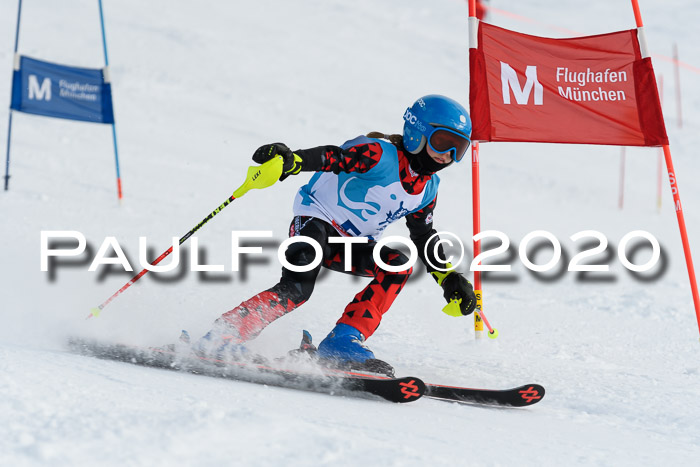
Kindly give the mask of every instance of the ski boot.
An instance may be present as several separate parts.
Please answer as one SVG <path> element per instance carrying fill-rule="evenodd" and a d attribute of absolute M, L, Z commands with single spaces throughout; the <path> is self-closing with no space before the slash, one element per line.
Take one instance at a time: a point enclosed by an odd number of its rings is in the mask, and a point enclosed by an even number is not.
<path fill-rule="evenodd" d="M 359 330 L 347 324 L 339 323 L 319 345 L 318 350 L 318 356 L 326 365 L 346 370 L 356 370 L 386 375 L 390 377 L 394 377 L 394 370 L 392 366 L 382 360 L 376 359 L 373 352 L 364 344 L 365 338 Z"/>

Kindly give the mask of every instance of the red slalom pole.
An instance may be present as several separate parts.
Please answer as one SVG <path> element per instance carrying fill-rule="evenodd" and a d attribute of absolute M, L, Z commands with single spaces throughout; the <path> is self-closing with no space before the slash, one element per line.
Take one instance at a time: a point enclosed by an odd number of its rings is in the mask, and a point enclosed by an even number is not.
<path fill-rule="evenodd" d="M 481 231 L 480 222 L 480 184 L 479 161 L 479 143 L 475 141 L 472 145 L 472 202 L 473 224 L 473 235 L 475 236 Z M 476 307 L 476 312 L 474 315 L 474 322 L 475 338 L 479 339 L 483 337 L 483 327 L 485 320 L 483 320 L 483 293 L 481 279 L 481 271 L 474 271 L 474 290 L 477 302 Z M 474 259 L 480 255 L 480 240 L 473 240 Z"/>
<path fill-rule="evenodd" d="M 676 181 L 676 173 L 673 164 L 671 154 L 670 147 L 668 144 L 663 146 L 663 150 L 671 187 L 680 232 L 683 246 L 693 299 L 696 316 L 699 331 L 700 333 L 700 292 L 699 294 L 690 248 L 678 187 Z M 647 46 L 644 37 L 643 24 L 638 4 L 638 0 L 631 0 L 635 16 L 636 23 L 638 30 L 640 45 L 643 56 L 648 56 Z"/>
<path fill-rule="evenodd" d="M 657 211 L 661 212 L 662 204 L 662 196 L 663 174 L 663 166 L 664 160 L 663 148 L 659 148 L 657 159 Z M 663 111 L 663 75 L 659 75 L 658 86 L 658 90 L 660 99 L 660 103 Z"/>
<path fill-rule="evenodd" d="M 682 241 L 691 288 L 699 331 L 700 333 L 700 295 L 698 288 L 686 227 L 678 187 L 676 181 L 676 176 L 669 145 L 664 145 L 663 150 L 667 169 L 671 186 L 676 213 Z"/>
<path fill-rule="evenodd" d="M 640 8 L 637 0 L 631 0 L 635 18 L 635 20 L 637 27 L 643 27 L 643 23 Z"/>
<path fill-rule="evenodd" d="M 479 166 L 479 141 L 472 142 L 472 189 L 473 235 L 475 236 L 481 231 L 480 222 L 480 189 Z M 496 338 L 498 335 L 498 331 L 492 328 L 485 316 L 483 310 L 483 292 L 480 271 L 474 271 L 474 290 L 477 302 L 474 318 L 475 339 L 483 338 L 483 327 L 485 323 L 488 330 L 488 338 Z M 476 0 L 469 0 L 469 38 L 470 60 L 472 49 L 478 48 L 478 27 L 479 21 L 476 16 L 477 11 L 476 4 Z M 474 259 L 480 254 L 480 241 L 475 240 L 473 244 L 474 250 Z"/>
<path fill-rule="evenodd" d="M 255 188 L 260 189 L 268 187 L 275 183 L 281 175 L 284 162 L 282 156 L 277 156 L 259 166 L 249 166 L 245 182 L 226 200 L 199 223 L 183 236 L 179 239 L 179 245 L 183 244 L 189 238 L 217 214 L 234 200 L 241 197 L 251 189 Z M 147 273 L 150 269 L 144 268 L 98 307 L 92 308 L 90 313 L 86 319 L 98 316 L 102 309 Z M 173 252 L 172 244 L 168 249 L 161 254 L 151 265 L 155 266 Z"/>
<path fill-rule="evenodd" d="M 472 204 L 473 226 L 473 236 L 476 236 L 480 231 L 480 190 L 479 167 L 479 141 L 472 142 Z M 474 323 L 475 339 L 483 339 L 484 321 L 482 318 L 483 310 L 483 295 L 480 271 L 474 271 L 474 291 L 477 302 L 474 317 Z M 478 45 L 477 40 L 478 20 L 476 16 L 476 0 L 468 0 L 469 12 L 469 33 L 470 39 L 469 48 L 471 56 L 472 49 L 476 49 Z M 473 242 L 474 258 L 478 257 L 480 253 L 480 241 L 474 240 Z"/>
<path fill-rule="evenodd" d="M 475 339 L 483 338 L 483 326 L 485 325 L 488 331 L 488 338 L 495 339 L 498 335 L 498 331 L 491 326 L 484 313 L 483 308 L 483 293 L 481 277 L 481 271 L 474 271 L 474 290 L 477 302 L 474 317 Z M 481 231 L 480 222 L 480 183 L 479 160 L 479 142 L 474 142 L 472 146 L 472 190 L 473 212 L 473 232 L 475 237 Z M 481 253 L 480 246 L 480 240 L 473 241 L 474 259 Z"/>

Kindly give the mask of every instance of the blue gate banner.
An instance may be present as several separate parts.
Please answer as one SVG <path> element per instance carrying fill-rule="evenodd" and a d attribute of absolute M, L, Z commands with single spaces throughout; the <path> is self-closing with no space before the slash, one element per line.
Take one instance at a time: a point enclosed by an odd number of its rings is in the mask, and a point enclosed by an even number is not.
<path fill-rule="evenodd" d="M 66 66 L 42 61 L 23 56 L 19 56 L 19 67 L 15 68 L 13 77 L 11 109 L 27 113 L 52 117 L 99 123 L 114 124 L 114 119 L 111 92 L 111 85 L 103 69 L 92 69 Z"/>

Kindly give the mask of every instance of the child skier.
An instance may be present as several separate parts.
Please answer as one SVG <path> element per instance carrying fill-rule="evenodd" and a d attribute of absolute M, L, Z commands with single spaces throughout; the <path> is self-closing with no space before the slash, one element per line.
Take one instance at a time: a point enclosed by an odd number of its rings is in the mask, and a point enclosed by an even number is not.
<path fill-rule="evenodd" d="M 328 146 L 292 151 L 282 143 L 267 144 L 254 151 L 253 160 L 260 164 L 281 155 L 285 161 L 280 181 L 303 171 L 316 172 L 296 196 L 289 236 L 308 236 L 322 246 L 322 263 L 308 272 L 295 272 L 283 267 L 281 278 L 277 284 L 245 301 L 216 320 L 213 329 L 195 343 L 195 350 L 221 357 L 230 356 L 245 350 L 242 344 L 254 338 L 271 322 L 300 306 L 311 297 L 321 266 L 345 273 L 346 249 L 342 243 L 332 243 L 332 238 L 342 236 L 367 237 L 367 243 L 352 243 L 350 274 L 374 278 L 346 307 L 335 327 L 319 345 L 318 356 L 339 366 L 361 369 L 376 361 L 373 352 L 363 344 L 374 332 L 411 274 L 412 269 L 395 272 L 384 270 L 375 262 L 372 252 L 377 239 L 390 223 L 404 217 L 421 260 L 443 290 L 446 301 L 457 300 L 461 314 L 468 315 L 473 312 L 476 302 L 471 283 L 459 272 L 438 270 L 434 266 L 445 265 L 441 248 L 433 248 L 439 240 L 433 227 L 433 212 L 436 202 L 439 178 L 435 173 L 462 159 L 470 144 L 471 122 L 467 112 L 458 102 L 444 96 L 430 95 L 419 99 L 405 112 L 403 136 L 374 133 L 358 137 L 340 146 Z M 285 254 L 287 262 L 295 266 L 307 266 L 315 260 L 314 246 L 304 241 L 290 244 Z M 398 250 L 384 246 L 380 253 L 381 261 L 390 266 L 404 265 L 409 259 Z"/>

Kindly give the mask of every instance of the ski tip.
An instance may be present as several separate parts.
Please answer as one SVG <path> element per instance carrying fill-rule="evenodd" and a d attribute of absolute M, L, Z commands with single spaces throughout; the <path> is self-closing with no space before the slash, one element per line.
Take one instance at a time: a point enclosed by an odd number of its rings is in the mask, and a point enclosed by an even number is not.
<path fill-rule="evenodd" d="M 399 379 L 400 395 L 399 393 L 397 402 L 403 403 L 404 402 L 410 402 L 419 399 L 426 391 L 426 385 L 421 379 L 413 377 L 405 377 Z"/>
<path fill-rule="evenodd" d="M 422 380 L 416 377 L 409 376 L 400 378 L 375 378 L 365 377 L 349 378 L 354 383 L 361 383 L 362 390 L 372 393 L 392 402 L 401 403 L 412 402 L 421 398 L 426 393 L 426 385 Z"/>
<path fill-rule="evenodd" d="M 543 386 L 533 383 L 506 389 L 482 389 L 429 384 L 426 395 L 431 398 L 470 404 L 518 407 L 524 407 L 532 405 L 541 401 L 545 394 L 545 390 Z"/>
<path fill-rule="evenodd" d="M 528 384 L 517 388 L 518 400 L 519 403 L 513 405 L 522 406 L 527 406 L 532 405 L 540 401 L 544 397 L 545 393 L 545 388 L 538 384 Z"/>

